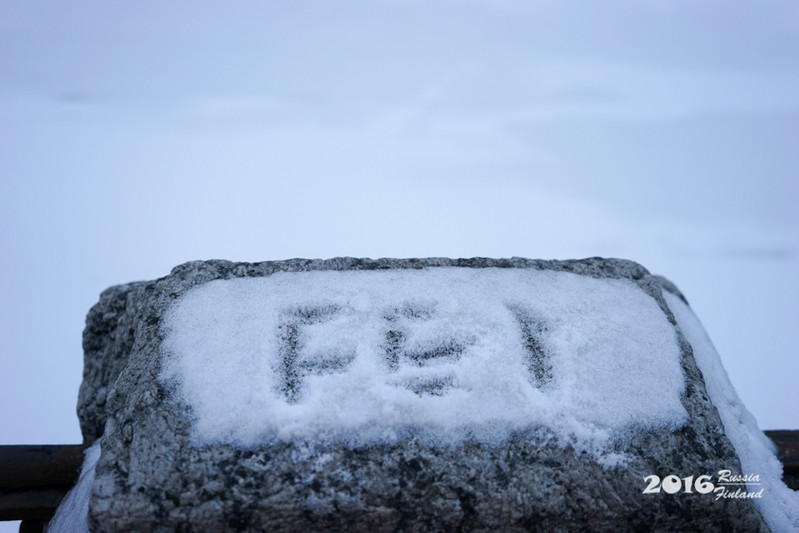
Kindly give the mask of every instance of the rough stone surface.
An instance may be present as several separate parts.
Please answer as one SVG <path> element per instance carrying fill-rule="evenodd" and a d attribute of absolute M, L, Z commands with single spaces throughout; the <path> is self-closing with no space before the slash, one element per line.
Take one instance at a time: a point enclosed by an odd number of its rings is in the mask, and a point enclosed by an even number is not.
<path fill-rule="evenodd" d="M 678 431 L 640 432 L 623 451 L 633 456 L 625 467 L 607 470 L 587 456 L 554 446 L 522 432 L 499 448 L 471 442 L 449 450 L 434 449 L 413 439 L 390 445 L 352 448 L 277 442 L 246 451 L 225 445 L 198 448 L 189 443 L 190 412 L 159 383 L 160 320 L 168 305 L 191 288 L 211 280 L 266 275 L 279 271 L 332 270 L 362 270 L 448 266 L 550 269 L 594 277 L 632 279 L 657 302 L 672 324 L 673 317 L 662 297 L 662 290 L 677 291 L 636 263 L 612 259 L 552 261 L 521 259 L 367 259 L 339 258 L 328 260 L 296 260 L 256 263 L 197 261 L 181 265 L 159 280 L 122 285 L 106 290 L 88 316 L 84 342 L 86 362 L 78 410 L 86 443 L 103 438 L 90 507 L 89 523 L 93 531 L 381 531 L 769 531 L 749 500 L 721 500 L 699 494 L 642 494 L 644 476 L 678 473 L 714 473 L 724 468 L 740 474 L 740 463 L 707 394 L 689 344 L 680 337 L 687 385 L 682 401 L 691 421 Z M 331 460 L 318 461 L 326 453 Z"/>

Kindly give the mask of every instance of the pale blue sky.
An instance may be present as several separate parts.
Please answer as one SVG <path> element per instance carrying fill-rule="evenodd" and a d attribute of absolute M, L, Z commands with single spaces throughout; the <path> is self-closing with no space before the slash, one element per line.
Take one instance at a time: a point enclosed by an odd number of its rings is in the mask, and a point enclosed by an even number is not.
<path fill-rule="evenodd" d="M 0 210 L 2 263 L 0 319 L 0 443 L 67 443 L 80 441 L 75 407 L 82 366 L 81 333 L 86 312 L 107 285 L 166 275 L 175 264 L 194 259 L 268 260 L 294 257 L 371 256 L 513 256 L 568 258 L 599 255 L 631 258 L 672 279 L 686 294 L 720 352 L 733 383 L 764 429 L 799 428 L 798 374 L 799 268 L 799 5 L 784 1 L 440 2 L 406 1 L 317 3 L 205 2 L 5 2 L 0 8 Z"/>

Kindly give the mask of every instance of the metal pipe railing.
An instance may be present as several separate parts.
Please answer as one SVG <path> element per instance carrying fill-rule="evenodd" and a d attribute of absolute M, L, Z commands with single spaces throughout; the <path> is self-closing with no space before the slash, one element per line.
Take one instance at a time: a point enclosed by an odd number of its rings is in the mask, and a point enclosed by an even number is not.
<path fill-rule="evenodd" d="M 0 521 L 23 520 L 20 531 L 29 532 L 41 531 L 43 525 L 51 519 L 61 500 L 76 482 L 83 460 L 84 445 L 1 445 L 0 450 Z"/>

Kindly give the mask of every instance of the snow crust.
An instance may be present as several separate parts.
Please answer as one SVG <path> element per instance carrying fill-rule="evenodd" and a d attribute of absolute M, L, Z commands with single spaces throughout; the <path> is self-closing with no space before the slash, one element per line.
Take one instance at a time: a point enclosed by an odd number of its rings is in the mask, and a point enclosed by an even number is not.
<path fill-rule="evenodd" d="M 746 408 L 732 385 L 716 350 L 699 320 L 690 308 L 676 296 L 664 291 L 664 296 L 677 321 L 679 328 L 692 347 L 697 364 L 703 375 L 707 391 L 712 402 L 718 410 L 726 434 L 739 456 L 743 475 L 755 475 L 759 477 L 759 485 L 748 483 L 747 490 L 753 492 L 763 489 L 763 497 L 751 499 L 761 513 L 771 530 L 776 533 L 799 532 L 799 493 L 790 489 L 782 481 L 783 468 L 775 453 L 774 445 L 758 427 L 756 419 Z"/>
<path fill-rule="evenodd" d="M 197 444 L 226 443 L 246 447 L 273 440 L 337 441 L 355 446 L 377 442 L 392 442 L 409 435 L 446 446 L 470 439 L 497 444 L 515 431 L 534 428 L 561 445 L 569 444 L 611 464 L 617 457 L 608 449 L 633 428 L 679 427 L 688 419 L 680 399 L 685 387 L 676 332 L 654 300 L 628 280 L 594 279 L 569 273 L 523 269 L 478 269 L 451 267 L 419 270 L 282 272 L 266 277 L 212 281 L 189 291 L 170 306 L 162 323 L 162 379 L 192 408 L 192 437 Z"/>
<path fill-rule="evenodd" d="M 95 468 L 101 452 L 100 442 L 99 438 L 95 443 L 84 451 L 84 460 L 78 481 L 61 503 L 49 525 L 48 532 L 53 533 L 88 533 L 88 508 L 91 491 L 95 476 Z"/>

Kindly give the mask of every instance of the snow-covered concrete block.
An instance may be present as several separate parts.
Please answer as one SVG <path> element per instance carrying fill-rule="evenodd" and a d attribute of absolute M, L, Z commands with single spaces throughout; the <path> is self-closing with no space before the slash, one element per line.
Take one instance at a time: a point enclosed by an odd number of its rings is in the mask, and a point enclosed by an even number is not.
<path fill-rule="evenodd" d="M 576 261 L 465 259 L 339 259 L 244 263 L 213 261 L 186 263 L 159 280 L 118 286 L 105 291 L 87 318 L 85 376 L 79 398 L 79 414 L 86 443 L 101 439 L 101 452 L 92 485 L 89 523 L 94 531 L 406 531 L 495 530 L 511 531 L 726 530 L 767 531 L 797 525 L 796 513 L 778 510 L 796 503 L 779 480 L 779 462 L 733 391 L 704 332 L 677 288 L 631 261 L 596 258 Z M 719 477 L 725 470 L 729 481 L 745 478 L 749 485 L 738 485 L 748 497 L 731 497 Z"/>

